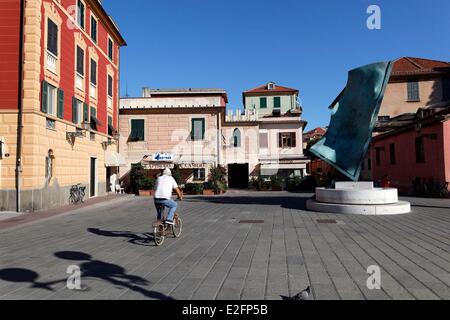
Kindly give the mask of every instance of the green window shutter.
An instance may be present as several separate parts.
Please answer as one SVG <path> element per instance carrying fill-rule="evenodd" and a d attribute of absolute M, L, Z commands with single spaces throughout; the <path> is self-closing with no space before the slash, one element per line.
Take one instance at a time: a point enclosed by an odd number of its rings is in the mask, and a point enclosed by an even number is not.
<path fill-rule="evenodd" d="M 90 118 L 91 125 L 91 129 L 98 131 L 97 130 L 97 124 L 96 109 L 93 107 L 90 108 L 91 116 L 91 120 Z"/>
<path fill-rule="evenodd" d="M 78 116 L 77 99 L 74 96 L 72 99 L 72 122 L 75 124 L 77 124 Z"/>
<path fill-rule="evenodd" d="M 260 108 L 267 108 L 267 98 L 263 97 L 265 98 L 260 98 Z"/>
<path fill-rule="evenodd" d="M 205 138 L 205 119 L 202 119 L 202 140 L 206 139 Z"/>
<path fill-rule="evenodd" d="M 281 108 L 281 98 L 279 97 L 274 97 L 274 108 Z"/>
<path fill-rule="evenodd" d="M 48 83 L 44 80 L 42 83 L 42 91 L 41 100 L 42 98 L 41 105 L 41 110 L 43 113 L 47 113 L 48 111 Z"/>
<path fill-rule="evenodd" d="M 111 135 L 113 134 L 113 124 L 112 117 L 110 116 L 108 116 L 108 134 Z"/>
<path fill-rule="evenodd" d="M 144 141 L 145 123 L 143 119 L 132 119 L 131 122 L 131 135 L 130 137 L 131 141 Z"/>
<path fill-rule="evenodd" d="M 87 104 L 85 102 L 83 105 L 83 121 L 85 122 L 89 122 L 89 109 Z"/>
<path fill-rule="evenodd" d="M 60 89 L 58 89 L 57 92 L 57 114 L 58 118 L 63 119 L 64 119 L 64 91 Z"/>
<path fill-rule="evenodd" d="M 195 120 L 193 117 L 191 120 L 191 140 L 195 140 L 194 130 Z"/>

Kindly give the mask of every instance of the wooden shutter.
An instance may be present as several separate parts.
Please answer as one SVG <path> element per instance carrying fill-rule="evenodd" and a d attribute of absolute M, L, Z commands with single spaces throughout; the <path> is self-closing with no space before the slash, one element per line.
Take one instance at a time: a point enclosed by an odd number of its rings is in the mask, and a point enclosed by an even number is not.
<path fill-rule="evenodd" d="M 52 20 L 48 19 L 47 28 L 47 46 L 48 50 L 56 56 L 58 55 L 58 27 Z"/>
<path fill-rule="evenodd" d="M 419 85 L 418 81 L 411 81 L 407 83 L 408 99 L 408 101 L 418 101 L 420 100 L 419 89 Z"/>
<path fill-rule="evenodd" d="M 108 76 L 108 94 L 111 98 L 113 96 L 112 91 L 113 91 L 112 89 L 113 83 L 112 78 L 109 74 Z"/>
<path fill-rule="evenodd" d="M 75 124 L 77 124 L 78 116 L 78 103 L 76 98 L 74 96 L 72 99 L 72 122 Z"/>
<path fill-rule="evenodd" d="M 64 92 L 63 90 L 58 88 L 57 91 L 57 117 L 61 119 L 64 119 Z"/>
<path fill-rule="evenodd" d="M 195 140 L 195 120 L 193 117 L 191 120 L 191 140 Z"/>
<path fill-rule="evenodd" d="M 292 148 L 293 146 L 295 149 L 296 145 L 296 133 L 291 133 L 292 144 Z"/>
<path fill-rule="evenodd" d="M 282 148 L 283 147 L 282 142 L 282 133 L 278 133 L 278 139 L 279 137 L 278 142 L 279 148 Z"/>
<path fill-rule="evenodd" d="M 280 108 L 281 106 L 281 98 L 279 97 L 274 97 L 274 108 Z"/>
<path fill-rule="evenodd" d="M 267 108 L 267 98 L 260 98 L 260 108 Z"/>
<path fill-rule="evenodd" d="M 83 105 L 83 121 L 85 122 L 89 122 L 90 118 L 89 120 L 89 109 L 87 104 L 85 102 Z"/>
<path fill-rule="evenodd" d="M 48 111 L 48 83 L 44 80 L 43 79 L 42 84 L 41 107 L 41 111 L 45 113 L 49 112 Z"/>

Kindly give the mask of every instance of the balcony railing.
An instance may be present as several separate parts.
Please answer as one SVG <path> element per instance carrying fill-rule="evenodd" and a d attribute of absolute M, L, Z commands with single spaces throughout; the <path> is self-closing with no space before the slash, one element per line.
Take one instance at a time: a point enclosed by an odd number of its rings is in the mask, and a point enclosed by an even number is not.
<path fill-rule="evenodd" d="M 76 84 L 76 88 L 80 89 L 81 90 L 82 90 L 85 88 L 83 87 L 84 77 L 77 73 L 76 74 L 76 78 L 75 80 Z"/>
<path fill-rule="evenodd" d="M 113 101 L 112 97 L 108 96 L 107 99 L 107 107 L 108 109 L 112 109 Z"/>
<path fill-rule="evenodd" d="M 89 93 L 90 97 L 96 99 L 97 95 L 97 90 L 96 85 L 95 85 L 91 83 L 90 84 L 90 88 Z"/>
<path fill-rule="evenodd" d="M 52 72 L 55 73 L 57 72 L 57 57 L 52 54 L 53 53 L 47 52 L 47 69 Z"/>

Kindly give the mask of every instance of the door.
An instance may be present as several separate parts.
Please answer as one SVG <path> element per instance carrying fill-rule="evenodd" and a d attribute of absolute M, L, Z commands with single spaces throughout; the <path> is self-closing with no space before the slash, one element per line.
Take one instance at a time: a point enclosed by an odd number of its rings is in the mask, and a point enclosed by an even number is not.
<path fill-rule="evenodd" d="M 107 167 L 106 170 L 106 193 L 114 191 L 112 189 L 114 186 L 111 185 L 111 181 L 112 169 L 111 167 Z"/>
<path fill-rule="evenodd" d="M 96 189 L 97 183 L 96 174 L 97 176 L 96 167 L 96 158 L 90 158 L 90 197 L 95 197 L 96 195 Z"/>
<path fill-rule="evenodd" d="M 229 164 L 228 167 L 228 179 L 229 187 L 231 188 L 242 189 L 246 189 L 248 188 L 249 178 L 249 164 L 247 163 L 245 164 Z"/>

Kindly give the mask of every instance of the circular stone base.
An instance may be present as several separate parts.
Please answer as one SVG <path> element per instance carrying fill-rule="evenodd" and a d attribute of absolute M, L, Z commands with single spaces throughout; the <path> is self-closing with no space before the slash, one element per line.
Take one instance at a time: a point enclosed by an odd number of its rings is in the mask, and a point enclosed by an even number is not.
<path fill-rule="evenodd" d="M 323 212 L 328 213 L 347 214 L 370 215 L 390 215 L 410 213 L 411 209 L 411 205 L 409 202 L 401 201 L 393 204 L 373 205 L 362 205 L 340 204 L 325 203 L 319 202 L 312 199 L 307 201 L 307 209 L 311 211 Z"/>
<path fill-rule="evenodd" d="M 353 205 L 377 205 L 394 204 L 398 202 L 398 190 L 393 188 L 384 189 L 380 188 L 366 189 L 358 188 L 360 189 L 334 189 L 316 188 L 316 201 L 323 203 L 350 204 Z"/>

